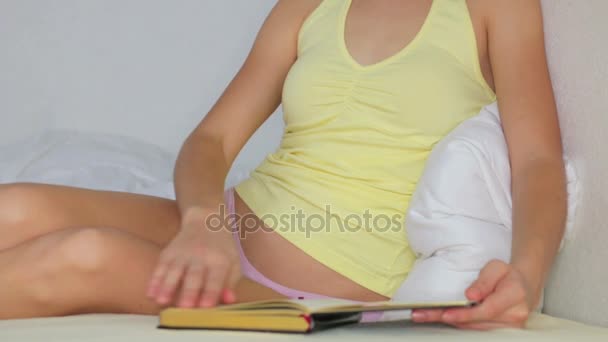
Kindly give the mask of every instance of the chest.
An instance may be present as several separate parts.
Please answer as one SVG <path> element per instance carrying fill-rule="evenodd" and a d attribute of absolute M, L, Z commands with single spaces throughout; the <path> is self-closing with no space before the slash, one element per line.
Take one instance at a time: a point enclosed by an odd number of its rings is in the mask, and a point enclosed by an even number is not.
<path fill-rule="evenodd" d="M 285 81 L 283 91 L 283 108 L 286 124 L 293 127 L 318 126 L 319 121 L 332 128 L 351 128 L 359 130 L 371 127 L 381 127 L 383 132 L 395 137 L 417 135 L 437 138 L 445 135 L 458 123 L 469 117 L 485 99 L 483 92 L 476 82 L 462 82 L 468 77 L 469 71 L 442 49 L 431 45 L 420 46 L 408 54 L 371 70 L 358 70 L 342 52 L 326 53 L 336 46 L 321 46 L 318 52 L 311 50 L 293 65 Z"/>
<path fill-rule="evenodd" d="M 355 32 L 361 31 L 361 22 L 350 23 L 355 3 L 363 3 L 348 0 L 324 3 L 329 6 L 319 13 L 300 34 L 298 45 L 298 58 L 287 75 L 283 89 L 283 109 L 287 126 L 290 131 L 325 128 L 337 131 L 357 132 L 371 126 L 372 130 L 391 137 L 424 136 L 434 139 L 445 135 L 459 123 L 474 114 L 491 99 L 491 94 L 481 80 L 474 35 L 467 7 L 464 0 L 432 0 L 429 7 L 421 7 L 421 26 L 412 24 L 413 35 L 405 45 L 378 60 L 363 62 L 361 56 L 354 54 L 349 38 L 349 24 Z M 389 46 L 391 39 L 377 38 L 385 45 Z M 370 40 L 374 33 L 362 33 L 367 38 L 360 41 Z M 376 51 L 370 43 L 363 43 L 371 51 Z M 424 3 L 421 0 L 410 3 Z"/>
<path fill-rule="evenodd" d="M 433 6 L 433 0 L 423 0 L 409 1 L 391 0 L 367 1 L 351 0 L 347 1 L 343 21 L 340 25 L 344 26 L 342 38 L 350 56 L 360 65 L 372 65 L 396 53 L 414 41 L 430 16 Z M 479 63 L 485 81 L 494 89 L 493 77 L 489 59 L 487 30 L 485 18 L 485 4 L 479 0 L 465 0 L 474 31 Z"/>

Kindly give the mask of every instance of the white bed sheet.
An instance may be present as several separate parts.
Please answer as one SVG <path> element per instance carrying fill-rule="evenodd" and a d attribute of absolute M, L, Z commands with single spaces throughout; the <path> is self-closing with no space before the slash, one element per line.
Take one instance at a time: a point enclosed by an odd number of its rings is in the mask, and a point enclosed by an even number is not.
<path fill-rule="evenodd" d="M 172 179 L 174 164 L 177 156 L 168 152 L 156 145 L 120 135 L 62 130 L 49 130 L 49 131 L 6 145 L 0 146 L 0 184 L 18 182 L 31 182 L 74 186 L 92 189 L 123 191 L 175 199 Z M 236 166 L 230 172 L 226 181 L 226 186 L 231 186 L 242 180 L 248 175 L 248 171 Z"/>
<path fill-rule="evenodd" d="M 417 325 L 406 322 L 396 322 L 344 327 L 323 331 L 309 335 L 260 333 L 248 332 L 192 330 L 168 330 L 156 329 L 157 318 L 153 316 L 125 315 L 86 315 L 58 318 L 0 321 L 0 341 L 5 342 L 12 341 L 33 342 L 37 341 L 88 342 L 100 341 L 127 342 L 139 341 L 158 342 L 245 341 L 275 341 L 279 340 L 298 341 L 368 341 L 372 340 L 391 341 L 426 341 L 430 342 L 475 341 L 491 342 L 510 341 L 579 341 L 583 342 L 608 341 L 608 329 L 595 327 L 538 314 L 532 317 L 526 330 L 508 329 L 490 332 L 463 331 L 439 325 Z"/>

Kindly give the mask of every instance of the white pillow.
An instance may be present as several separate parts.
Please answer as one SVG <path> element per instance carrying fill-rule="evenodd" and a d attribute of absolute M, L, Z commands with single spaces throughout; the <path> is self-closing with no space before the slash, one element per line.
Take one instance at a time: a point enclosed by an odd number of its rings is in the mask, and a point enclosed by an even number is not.
<path fill-rule="evenodd" d="M 410 203 L 405 222 L 409 241 L 418 258 L 407 278 L 394 296 L 393 300 L 419 301 L 432 299 L 446 301 L 465 299 L 464 291 L 476 279 L 481 268 L 490 260 L 497 259 L 508 262 L 510 257 L 512 226 L 511 214 L 510 167 L 506 142 L 500 122 L 497 103 L 486 106 L 477 116 L 463 122 L 435 146 L 426 163 L 425 169 Z M 573 166 L 565 159 L 568 179 L 568 217 L 566 239 L 572 234 L 574 212 L 577 204 L 577 184 Z"/>
<path fill-rule="evenodd" d="M 67 130 L 51 130 L 42 134 L 36 135 L 8 145 L 0 146 L 0 183 L 28 182 L 75 186 L 92 189 L 122 191 L 175 199 L 173 184 L 173 172 L 176 156 L 164 150 L 159 146 L 128 137 L 110 134 L 83 132 Z M 226 181 L 226 186 L 237 184 L 248 175 L 244 168 L 235 165 L 230 171 Z"/>
<path fill-rule="evenodd" d="M 156 195 L 167 197 L 171 195 L 169 189 L 164 189 L 171 180 L 174 157 L 159 147 L 130 138 L 116 135 L 60 130 L 52 130 L 11 144 L 0 147 L 0 183 L 25 182 L 32 182 L 75 186 L 87 188 L 142 193 L 156 192 Z"/>

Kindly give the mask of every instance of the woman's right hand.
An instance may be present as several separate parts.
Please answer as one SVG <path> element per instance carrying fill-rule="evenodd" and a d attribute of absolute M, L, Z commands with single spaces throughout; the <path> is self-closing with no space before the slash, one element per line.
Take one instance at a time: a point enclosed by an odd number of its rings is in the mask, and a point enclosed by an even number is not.
<path fill-rule="evenodd" d="M 159 262 L 149 283 L 147 295 L 161 305 L 168 305 L 175 303 L 181 307 L 208 307 L 215 306 L 218 302 L 231 303 L 236 300 L 234 289 L 241 276 L 240 263 L 239 257 L 232 231 L 223 224 L 222 229 L 210 230 L 206 225 L 205 219 L 210 212 L 204 214 L 200 213 L 193 218 L 184 219 L 180 231 L 166 248 L 162 251 Z"/>

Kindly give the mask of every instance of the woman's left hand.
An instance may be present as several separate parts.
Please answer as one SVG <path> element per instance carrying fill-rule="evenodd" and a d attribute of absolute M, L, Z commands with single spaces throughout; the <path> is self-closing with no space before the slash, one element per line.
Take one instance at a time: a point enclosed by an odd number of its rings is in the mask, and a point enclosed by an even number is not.
<path fill-rule="evenodd" d="M 488 330 L 502 328 L 524 328 L 530 313 L 539 301 L 540 291 L 534 288 L 541 288 L 541 284 L 532 284 L 519 269 L 509 264 L 496 260 L 492 260 L 481 271 L 478 278 L 466 291 L 466 296 L 470 300 L 480 304 L 469 308 L 456 308 L 441 310 L 415 310 L 412 316 L 413 322 L 424 323 L 438 322 L 454 326 L 458 328 L 477 330 Z"/>

